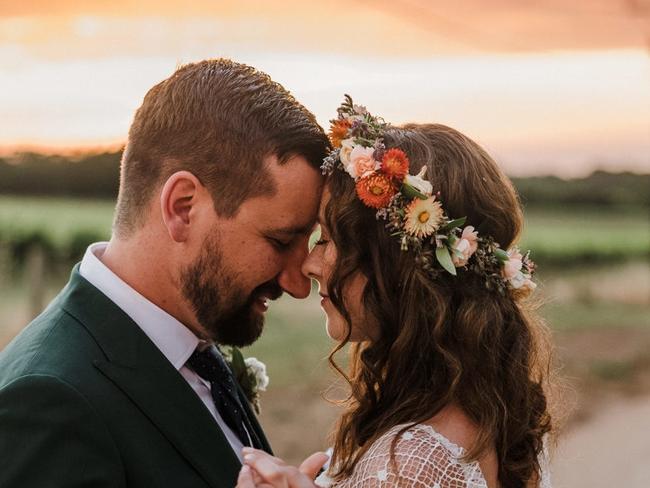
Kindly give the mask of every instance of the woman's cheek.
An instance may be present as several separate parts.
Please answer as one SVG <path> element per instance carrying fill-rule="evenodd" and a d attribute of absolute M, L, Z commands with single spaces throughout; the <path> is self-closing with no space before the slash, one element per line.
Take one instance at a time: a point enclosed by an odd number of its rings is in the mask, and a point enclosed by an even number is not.
<path fill-rule="evenodd" d="M 337 257 L 337 253 L 336 248 L 332 242 L 330 241 L 327 245 L 323 256 L 324 264 L 331 268 L 334 266 Z"/>

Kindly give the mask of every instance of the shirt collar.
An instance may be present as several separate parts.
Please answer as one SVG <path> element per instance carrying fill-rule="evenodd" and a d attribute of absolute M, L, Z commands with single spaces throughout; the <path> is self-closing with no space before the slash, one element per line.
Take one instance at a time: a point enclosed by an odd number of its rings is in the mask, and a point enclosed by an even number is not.
<path fill-rule="evenodd" d="M 188 328 L 175 318 L 137 292 L 114 273 L 100 260 L 108 244 L 107 242 L 100 242 L 90 245 L 86 251 L 80 266 L 80 274 L 93 285 L 103 293 L 130 317 L 142 330 L 178 371 L 184 365 L 199 344 L 199 338 Z"/>

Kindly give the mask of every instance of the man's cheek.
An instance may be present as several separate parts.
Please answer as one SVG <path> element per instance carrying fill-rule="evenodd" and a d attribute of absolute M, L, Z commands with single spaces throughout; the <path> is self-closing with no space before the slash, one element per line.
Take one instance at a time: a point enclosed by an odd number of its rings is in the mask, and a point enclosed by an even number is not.
<path fill-rule="evenodd" d="M 246 267 L 247 271 L 247 277 L 246 281 L 251 284 L 253 289 L 275 279 L 280 274 L 282 267 L 279 259 L 275 258 L 275 261 L 272 256 L 261 259 L 251 260 Z"/>

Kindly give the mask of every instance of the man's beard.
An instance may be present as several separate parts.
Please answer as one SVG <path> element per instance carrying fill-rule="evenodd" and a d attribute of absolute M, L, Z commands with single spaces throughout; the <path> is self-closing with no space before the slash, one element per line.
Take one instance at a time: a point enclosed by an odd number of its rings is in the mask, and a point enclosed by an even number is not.
<path fill-rule="evenodd" d="M 262 297 L 277 299 L 282 295 L 282 288 L 274 281 L 267 282 L 253 290 L 248 296 L 244 290 L 236 287 L 238 273 L 232 272 L 226 268 L 215 233 L 207 238 L 196 260 L 181 272 L 181 291 L 192 306 L 200 325 L 210 334 L 210 339 L 219 344 L 241 347 L 248 346 L 257 340 L 262 332 L 264 324 L 264 315 L 255 309 L 255 302 Z"/>

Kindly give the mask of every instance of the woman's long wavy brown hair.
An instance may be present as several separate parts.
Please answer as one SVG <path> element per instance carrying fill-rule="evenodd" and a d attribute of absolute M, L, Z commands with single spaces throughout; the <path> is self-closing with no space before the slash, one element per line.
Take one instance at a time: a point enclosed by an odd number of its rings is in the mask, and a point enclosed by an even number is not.
<path fill-rule="evenodd" d="M 477 425 L 479 434 L 467 453 L 467 460 L 475 460 L 493 446 L 497 451 L 499 485 L 509 487 L 535 486 L 539 476 L 538 456 L 543 448 L 543 436 L 552 429 L 546 394 L 550 355 L 545 324 L 524 301 L 488 290 L 480 277 L 460 269 L 458 277 L 445 274 L 433 281 L 416 263 L 412 254 L 400 250 L 399 242 L 355 195 L 354 182 L 346 173 L 337 170 L 327 180 L 331 198 L 325 210 L 326 223 L 338 252 L 328 288 L 333 303 L 350 324 L 350 315 L 344 304 L 344 289 L 358 271 L 368 279 L 363 295 L 364 311 L 380 327 L 379 339 L 352 345 L 349 371 L 346 375 L 332 358 L 349 340 L 350 335 L 338 345 L 330 357 L 331 363 L 350 383 L 351 393 L 334 434 L 335 479 L 349 477 L 363 454 L 378 437 L 397 424 L 426 422 L 448 405 L 455 404 Z M 458 131 L 442 125 L 409 125 L 387 131 L 385 146 L 402 148 L 409 156 L 412 175 L 426 164 L 428 178 L 440 195 L 447 214 L 453 218 L 467 216 L 467 225 L 473 225 L 481 235 L 490 235 L 506 249 L 516 242 L 523 227 L 523 216 L 518 196 L 510 181 L 481 147 Z"/>

